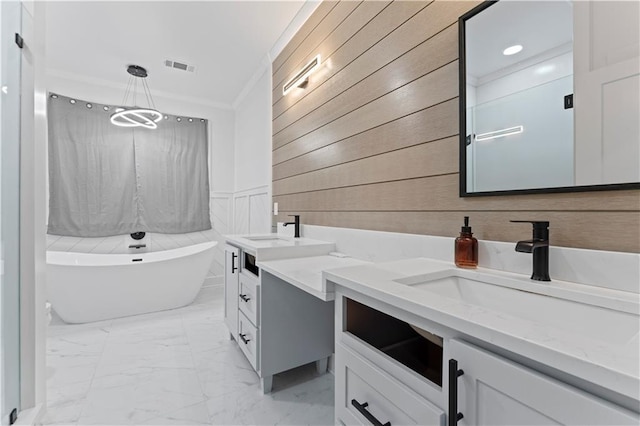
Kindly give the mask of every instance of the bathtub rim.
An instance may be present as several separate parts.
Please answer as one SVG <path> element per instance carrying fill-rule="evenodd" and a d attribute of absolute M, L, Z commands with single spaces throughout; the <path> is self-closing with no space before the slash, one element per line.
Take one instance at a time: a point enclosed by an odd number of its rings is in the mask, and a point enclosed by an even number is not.
<path fill-rule="evenodd" d="M 46 255 L 46 264 L 49 265 L 78 267 L 125 266 L 132 266 L 166 261 L 183 257 L 194 255 L 213 248 L 218 245 L 218 241 L 210 241 L 172 249 L 157 251 L 137 253 L 88 253 L 68 251 L 63 251 L 47 250 Z M 134 262 L 133 259 L 142 258 L 142 262 Z"/>

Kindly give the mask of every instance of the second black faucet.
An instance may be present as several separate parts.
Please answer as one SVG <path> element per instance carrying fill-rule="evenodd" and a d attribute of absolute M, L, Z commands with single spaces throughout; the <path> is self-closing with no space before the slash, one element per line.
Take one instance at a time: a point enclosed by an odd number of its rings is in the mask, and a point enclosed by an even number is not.
<path fill-rule="evenodd" d="M 511 222 L 520 223 L 532 223 L 533 227 L 533 235 L 531 240 L 518 241 L 515 249 L 517 252 L 528 253 L 532 253 L 533 259 L 533 271 L 530 279 L 540 281 L 551 281 L 549 274 L 549 221 L 529 221 L 511 220 Z"/>
<path fill-rule="evenodd" d="M 283 226 L 291 225 L 292 223 L 295 227 L 294 232 L 294 238 L 300 238 L 300 215 L 288 215 L 294 217 L 294 222 L 289 222 L 283 223 Z"/>

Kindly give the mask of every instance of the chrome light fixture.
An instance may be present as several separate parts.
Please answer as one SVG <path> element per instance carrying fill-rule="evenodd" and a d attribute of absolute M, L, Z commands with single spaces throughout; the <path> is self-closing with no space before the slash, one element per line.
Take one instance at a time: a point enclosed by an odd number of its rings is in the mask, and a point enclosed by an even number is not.
<path fill-rule="evenodd" d="M 317 69 L 321 62 L 321 56 L 317 55 L 307 64 L 292 78 L 285 83 L 283 87 L 283 96 L 284 96 L 296 87 L 305 87 L 308 82 L 308 77 Z"/>
<path fill-rule="evenodd" d="M 141 127 L 149 129 L 157 129 L 157 123 L 164 117 L 155 107 L 148 85 L 145 80 L 148 75 L 146 68 L 136 65 L 129 65 L 126 70 L 130 75 L 121 107 L 116 108 L 110 119 L 112 124 L 122 127 Z M 148 108 L 136 106 L 138 84 L 138 80 L 141 80 L 142 89 L 145 96 Z M 126 107 L 130 95 L 132 95 L 132 107 Z"/>

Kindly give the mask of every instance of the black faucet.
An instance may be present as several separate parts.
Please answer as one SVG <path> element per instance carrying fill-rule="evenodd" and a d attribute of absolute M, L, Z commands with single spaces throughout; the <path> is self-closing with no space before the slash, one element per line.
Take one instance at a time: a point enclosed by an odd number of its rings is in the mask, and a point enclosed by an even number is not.
<path fill-rule="evenodd" d="M 518 223 L 532 223 L 533 227 L 533 238 L 529 240 L 518 241 L 515 248 L 516 252 L 528 253 L 532 253 L 533 259 L 533 271 L 530 279 L 540 281 L 551 281 L 549 274 L 549 221 L 531 221 L 511 220 L 511 222 Z"/>
<path fill-rule="evenodd" d="M 294 238 L 300 238 L 300 215 L 288 215 L 294 217 L 294 222 L 289 222 L 283 223 L 283 226 L 291 225 L 291 224 L 295 225 L 294 236 Z"/>

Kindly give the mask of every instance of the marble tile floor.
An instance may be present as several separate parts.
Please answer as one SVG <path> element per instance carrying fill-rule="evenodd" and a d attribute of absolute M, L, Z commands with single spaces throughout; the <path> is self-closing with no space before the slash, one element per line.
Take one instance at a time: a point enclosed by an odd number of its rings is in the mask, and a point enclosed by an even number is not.
<path fill-rule="evenodd" d="M 48 404 L 44 424 L 94 425 L 249 425 L 326 425 L 334 423 L 334 383 L 332 374 L 317 375 L 314 363 L 275 376 L 272 394 L 262 395 L 258 377 L 234 341 L 230 341 L 223 320 L 224 302 L 222 285 L 203 289 L 194 304 L 180 309 L 88 324 L 69 325 L 55 317 L 48 329 L 47 350 L 47 392 Z"/>

